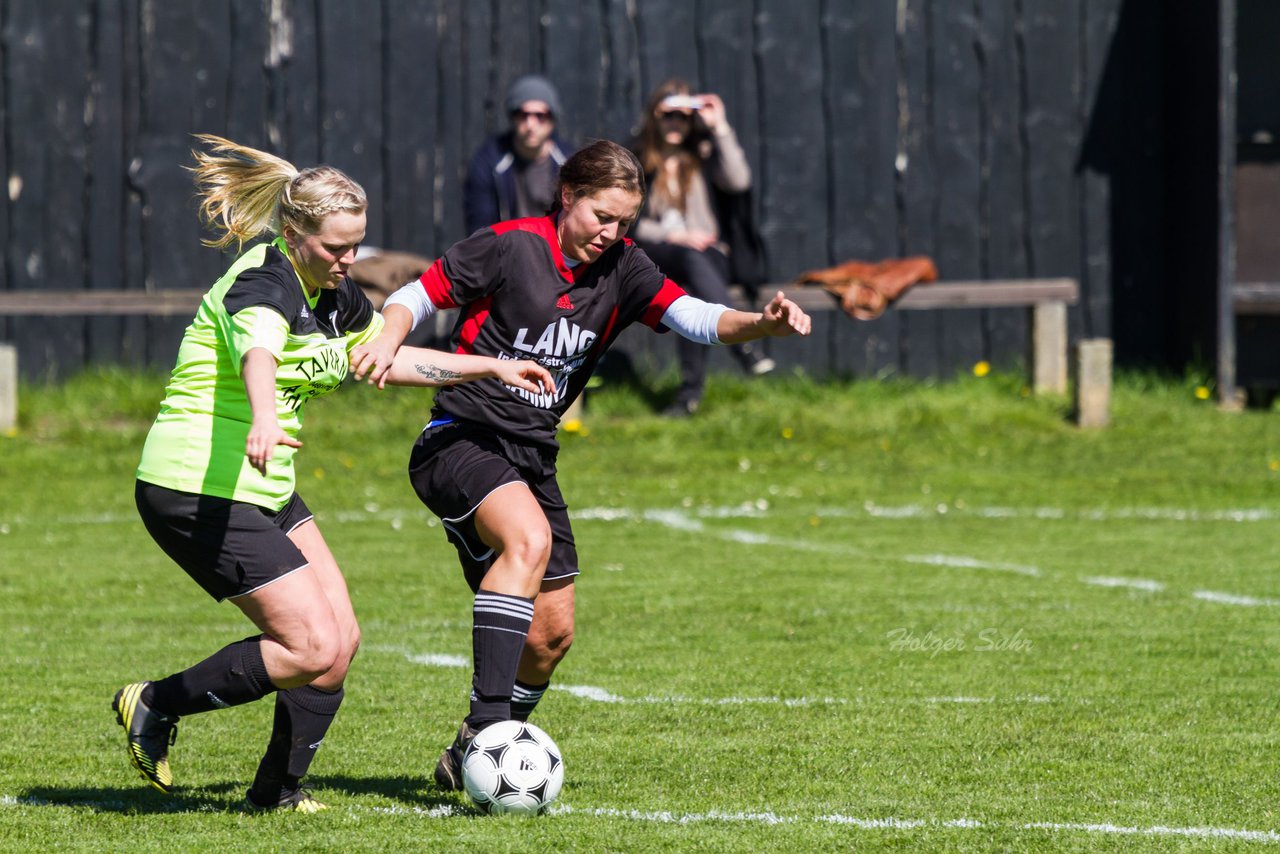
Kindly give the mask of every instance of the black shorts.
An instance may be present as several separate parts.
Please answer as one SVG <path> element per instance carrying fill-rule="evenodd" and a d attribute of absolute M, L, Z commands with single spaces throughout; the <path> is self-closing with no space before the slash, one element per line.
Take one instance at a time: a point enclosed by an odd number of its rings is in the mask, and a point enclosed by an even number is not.
<path fill-rule="evenodd" d="M 468 584 L 475 591 L 497 555 L 477 536 L 473 513 L 493 490 L 515 483 L 526 484 L 544 511 L 551 530 L 553 547 L 543 581 L 573 577 L 579 573 L 576 549 L 566 506 L 556 479 L 554 451 L 512 441 L 485 427 L 456 419 L 440 425 L 439 418 L 425 429 L 412 449 L 408 476 L 421 501 L 441 519 L 449 540 L 455 546 Z"/>
<path fill-rule="evenodd" d="M 308 564 L 307 560 L 286 534 L 313 517 L 296 491 L 278 513 L 253 504 L 222 498 L 178 491 L 138 480 L 135 489 L 135 501 L 146 529 L 164 552 L 211 596 L 219 601 L 250 593 Z"/>

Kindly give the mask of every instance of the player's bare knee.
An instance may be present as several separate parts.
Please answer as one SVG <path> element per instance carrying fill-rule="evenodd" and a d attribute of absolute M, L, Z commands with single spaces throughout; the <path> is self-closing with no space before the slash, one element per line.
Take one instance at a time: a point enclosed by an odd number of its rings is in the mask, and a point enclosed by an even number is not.
<path fill-rule="evenodd" d="M 344 644 L 333 626 L 326 629 L 312 629 L 291 651 L 299 676 L 312 680 L 330 672 L 343 657 Z"/>
<path fill-rule="evenodd" d="M 345 678 L 345 674 L 356 655 L 361 641 L 361 635 L 358 625 L 353 625 L 344 638 L 344 642 L 332 670 L 338 678 Z"/>
<path fill-rule="evenodd" d="M 540 581 L 549 560 L 551 551 L 551 532 L 547 525 L 526 528 L 514 541 L 507 544 L 504 554 L 519 565 L 531 576 L 535 576 Z"/>
<path fill-rule="evenodd" d="M 359 625 L 353 623 L 347 638 L 347 647 L 345 655 L 348 662 L 354 659 L 359 649 L 362 638 L 361 631 Z"/>

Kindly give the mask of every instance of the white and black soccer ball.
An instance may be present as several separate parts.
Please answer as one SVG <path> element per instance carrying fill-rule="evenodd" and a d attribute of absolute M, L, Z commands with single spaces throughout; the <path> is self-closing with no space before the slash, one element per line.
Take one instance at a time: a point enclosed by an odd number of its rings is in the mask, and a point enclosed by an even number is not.
<path fill-rule="evenodd" d="M 463 759 L 462 773 L 465 790 L 479 808 L 488 813 L 537 814 L 557 798 L 563 784 L 564 765 L 558 746 L 543 730 L 527 722 L 505 721 L 488 726 L 475 736 Z"/>

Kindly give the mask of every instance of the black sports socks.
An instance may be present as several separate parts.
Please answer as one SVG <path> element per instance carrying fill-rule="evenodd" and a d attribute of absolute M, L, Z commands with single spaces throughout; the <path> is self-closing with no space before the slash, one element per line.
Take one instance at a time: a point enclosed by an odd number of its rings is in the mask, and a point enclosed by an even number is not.
<path fill-rule="evenodd" d="M 473 653 L 474 665 L 472 695 L 467 722 L 477 730 L 489 723 L 510 719 L 512 715 L 512 692 L 519 663 L 534 612 L 534 601 L 528 598 L 491 592 L 482 589 L 476 595 L 473 606 Z"/>
<path fill-rule="evenodd" d="M 268 676 L 261 652 L 261 635 L 230 644 L 199 663 L 154 683 L 144 690 L 142 700 L 158 712 L 179 717 L 248 703 L 276 691 Z"/>
<path fill-rule="evenodd" d="M 342 688 L 333 693 L 307 685 L 281 691 L 277 694 L 272 734 L 266 751 L 260 763 L 251 791 L 252 800 L 263 805 L 276 803 L 282 793 L 296 789 L 301 778 L 305 775 L 345 696 Z"/>
<path fill-rule="evenodd" d="M 511 714 L 513 719 L 519 721 L 527 721 L 548 687 L 549 682 L 538 685 L 529 685 L 517 679 L 515 683 L 511 703 Z"/>

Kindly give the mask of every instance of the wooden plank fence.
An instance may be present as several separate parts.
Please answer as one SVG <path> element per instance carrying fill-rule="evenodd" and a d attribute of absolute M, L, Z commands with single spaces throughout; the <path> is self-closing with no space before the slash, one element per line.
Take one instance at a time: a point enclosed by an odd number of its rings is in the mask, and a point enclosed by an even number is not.
<path fill-rule="evenodd" d="M 602 137 L 628 141 L 650 87 L 675 74 L 721 94 L 753 168 L 757 212 L 774 281 L 851 258 L 931 254 L 949 280 L 1069 278 L 1080 282 L 1081 299 L 1066 310 L 1072 337 L 1112 335 L 1111 268 L 1139 269 L 1127 292 L 1161 294 L 1160 270 L 1139 268 L 1140 245 L 1112 241 L 1111 220 L 1142 224 L 1142 214 L 1114 208 L 1112 172 L 1123 166 L 1129 201 L 1159 185 L 1162 162 L 1105 157 L 1120 129 L 1095 127 L 1095 104 L 1110 104 L 1122 84 L 1130 125 L 1157 124 L 1161 98 L 1135 87 L 1161 46 L 1150 40 L 1119 56 L 1110 48 L 1124 22 L 1122 0 L 985 0 L 961 6 L 936 0 L 864 3 L 851 0 L 538 0 L 369 0 L 164 0 L 0 0 L 0 166 L 9 190 L 0 196 L 0 294 L 138 290 L 150 300 L 163 291 L 207 288 L 230 258 L 202 246 L 189 172 L 191 133 L 214 132 L 276 151 L 303 166 L 326 161 L 353 174 L 370 193 L 369 244 L 434 256 L 463 235 L 461 193 L 466 160 L 484 135 L 504 125 L 501 102 L 506 85 L 521 72 L 544 72 L 560 88 L 566 108 L 559 129 L 576 142 Z M 828 362 L 838 374 L 944 376 L 978 360 L 1010 365 L 1023 359 L 1031 329 L 1019 309 L 985 307 L 895 314 L 876 326 L 842 323 Z M 148 313 L 0 319 L 0 338 L 17 346 L 24 376 L 54 378 L 104 361 L 168 366 L 185 320 Z"/>

